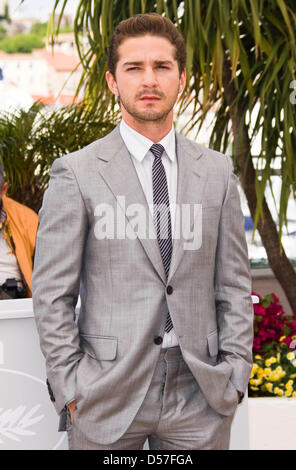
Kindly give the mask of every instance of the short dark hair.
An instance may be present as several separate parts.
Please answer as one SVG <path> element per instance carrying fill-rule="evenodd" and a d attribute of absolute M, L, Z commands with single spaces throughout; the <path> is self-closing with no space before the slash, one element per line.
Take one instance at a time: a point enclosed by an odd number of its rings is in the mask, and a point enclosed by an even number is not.
<path fill-rule="evenodd" d="M 115 77 L 116 66 L 119 59 L 118 52 L 118 48 L 123 41 L 128 38 L 149 35 L 163 37 L 169 40 L 171 44 L 175 47 L 176 55 L 176 59 L 178 63 L 180 74 L 182 73 L 186 66 L 186 47 L 184 38 L 170 19 L 155 13 L 145 13 L 143 14 L 137 14 L 127 19 L 120 22 L 116 28 L 109 44 L 108 57 L 108 68 L 110 73 Z"/>

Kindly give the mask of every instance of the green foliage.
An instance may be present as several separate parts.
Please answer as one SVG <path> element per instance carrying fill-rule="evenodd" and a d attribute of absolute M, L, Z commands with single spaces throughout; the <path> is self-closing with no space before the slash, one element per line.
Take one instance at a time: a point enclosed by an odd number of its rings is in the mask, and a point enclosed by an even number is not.
<path fill-rule="evenodd" d="M 31 53 L 33 49 L 39 49 L 44 47 L 43 41 L 38 35 L 34 34 L 21 34 L 17 35 L 0 40 L 0 49 L 8 53 Z"/>
<path fill-rule="evenodd" d="M 67 25 L 65 26 L 59 30 L 59 33 L 67 33 L 74 32 L 74 30 L 72 26 L 71 25 Z"/>
<path fill-rule="evenodd" d="M 48 24 L 46 23 L 37 22 L 32 25 L 31 30 L 30 32 L 40 37 L 45 37 L 47 36 Z M 59 33 L 67 33 L 72 32 L 74 31 L 72 26 L 71 25 L 67 25 L 62 28 L 60 28 Z"/>
<path fill-rule="evenodd" d="M 7 31 L 5 27 L 0 23 L 0 41 L 6 37 Z"/>
<path fill-rule="evenodd" d="M 31 28 L 31 34 L 34 34 L 41 37 L 45 37 L 47 33 L 47 23 L 46 23 L 37 22 L 33 24 Z"/>
<path fill-rule="evenodd" d="M 54 111 L 50 111 L 38 104 L 34 104 L 28 112 L 21 111 L 10 114 L 0 114 L 0 157 L 5 171 L 6 179 L 11 185 L 8 196 L 30 207 L 37 212 L 41 206 L 43 195 L 49 181 L 49 171 L 54 159 L 84 147 L 93 141 L 102 137 L 113 129 L 114 125 L 109 121 L 102 122 L 97 112 L 88 110 L 82 105 L 71 105 Z"/>

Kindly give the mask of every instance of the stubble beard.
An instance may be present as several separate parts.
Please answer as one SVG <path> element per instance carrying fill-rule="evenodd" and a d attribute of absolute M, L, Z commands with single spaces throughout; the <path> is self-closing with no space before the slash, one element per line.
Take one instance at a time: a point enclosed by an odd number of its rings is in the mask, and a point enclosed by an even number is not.
<path fill-rule="evenodd" d="M 134 104 L 127 101 L 123 99 L 121 95 L 118 96 L 120 103 L 125 109 L 136 121 L 141 122 L 160 122 L 158 123 L 164 122 L 176 103 L 178 95 L 176 92 L 176 96 L 168 104 L 164 110 L 160 111 L 155 110 L 147 108 L 143 111 L 139 111 Z"/>

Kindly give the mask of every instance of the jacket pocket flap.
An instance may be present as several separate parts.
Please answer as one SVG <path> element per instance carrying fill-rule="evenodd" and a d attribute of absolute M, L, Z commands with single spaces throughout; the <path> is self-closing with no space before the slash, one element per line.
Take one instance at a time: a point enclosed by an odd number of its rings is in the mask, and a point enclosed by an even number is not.
<path fill-rule="evenodd" d="M 113 360 L 116 358 L 117 350 L 117 337 L 103 336 L 92 335 L 86 334 L 80 334 L 81 342 L 81 349 L 92 357 L 98 360 Z"/>
<path fill-rule="evenodd" d="M 213 356 L 217 356 L 218 352 L 218 330 L 216 330 L 207 335 L 207 339 L 209 355 L 215 357 Z"/>

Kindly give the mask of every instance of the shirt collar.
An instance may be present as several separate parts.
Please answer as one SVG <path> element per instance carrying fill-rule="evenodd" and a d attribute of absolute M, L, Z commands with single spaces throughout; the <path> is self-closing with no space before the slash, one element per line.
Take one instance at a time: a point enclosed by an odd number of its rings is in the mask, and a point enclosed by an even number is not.
<path fill-rule="evenodd" d="M 129 152 L 141 163 L 147 154 L 154 142 L 149 139 L 136 131 L 126 124 L 123 118 L 120 123 L 120 132 L 122 137 Z M 159 142 L 164 148 L 167 155 L 172 162 L 174 162 L 176 158 L 176 153 L 175 130 L 173 125 L 172 128 L 168 134 Z"/>

